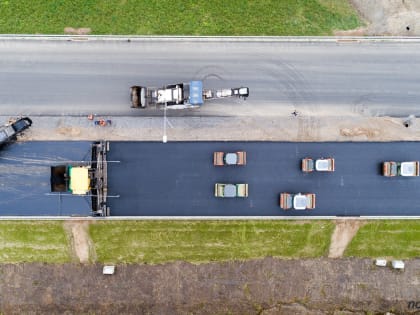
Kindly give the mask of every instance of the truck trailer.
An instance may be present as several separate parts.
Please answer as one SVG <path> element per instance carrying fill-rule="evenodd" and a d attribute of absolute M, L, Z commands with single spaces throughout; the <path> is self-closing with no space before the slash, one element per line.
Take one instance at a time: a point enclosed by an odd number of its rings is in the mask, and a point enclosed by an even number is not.
<path fill-rule="evenodd" d="M 246 87 L 222 89 L 218 90 L 203 89 L 203 81 L 189 81 L 191 82 L 167 85 L 160 88 L 139 86 L 132 86 L 130 89 L 132 108 L 166 107 L 172 109 L 179 109 L 196 108 L 202 106 L 205 100 L 218 99 L 232 97 L 241 97 L 245 99 L 249 96 L 249 89 Z"/>

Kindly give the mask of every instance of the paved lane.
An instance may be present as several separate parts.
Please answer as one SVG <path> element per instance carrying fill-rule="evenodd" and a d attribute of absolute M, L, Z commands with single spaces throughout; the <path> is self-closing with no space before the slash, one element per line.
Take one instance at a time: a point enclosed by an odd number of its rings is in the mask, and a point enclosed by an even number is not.
<path fill-rule="evenodd" d="M 380 175 L 380 163 L 385 160 L 420 160 L 420 146 L 418 142 L 366 143 L 324 143 L 244 142 L 172 142 L 165 144 L 153 142 L 111 142 L 108 159 L 122 161 L 117 164 L 110 164 L 108 169 L 109 181 L 109 194 L 120 195 L 119 199 L 110 200 L 111 214 L 117 216 L 165 216 L 170 215 L 183 216 L 275 216 L 279 215 L 348 216 L 391 216 L 420 215 L 420 178 L 385 178 Z M 314 192 L 317 196 L 317 205 L 314 211 L 284 211 L 279 209 L 279 192 Z M 248 163 L 245 167 L 225 167 L 217 168 L 212 165 L 212 153 L 219 150 L 246 150 Z M 333 156 L 336 160 L 336 171 L 332 173 L 321 173 L 303 174 L 300 169 L 300 159 L 307 157 Z M 223 199 L 213 197 L 215 182 L 249 183 L 249 197 L 244 199 Z"/>
<path fill-rule="evenodd" d="M 128 87 L 134 84 L 157 86 L 195 79 L 203 80 L 208 88 L 250 86 L 251 96 L 246 102 L 234 100 L 209 103 L 199 111 L 176 113 L 184 115 L 263 115 L 290 114 L 294 109 L 310 114 L 325 113 L 334 114 L 347 112 L 368 115 L 397 115 L 420 114 L 420 43 L 371 42 L 351 43 L 319 42 L 271 42 L 195 41 L 191 39 L 167 41 L 88 41 L 84 42 L 0 40 L 0 108 L 3 115 L 60 115 L 96 113 L 116 115 L 151 115 L 156 113 L 129 109 Z"/>
<path fill-rule="evenodd" d="M 66 194 L 60 194 L 50 195 L 50 166 L 64 164 L 70 161 L 78 161 L 85 160 L 90 158 L 90 142 L 27 142 L 25 143 L 15 143 L 2 148 L 0 152 L 0 216 L 62 216 L 79 215 L 83 216 L 90 215 L 91 204 L 90 198 L 84 197 L 77 197 Z"/>
<path fill-rule="evenodd" d="M 154 142 L 111 142 L 108 160 L 121 163 L 108 163 L 109 195 L 120 195 L 120 198 L 110 198 L 111 214 L 115 216 L 275 216 L 283 215 L 342 216 L 420 216 L 420 178 L 385 178 L 380 175 L 380 163 L 384 160 L 420 160 L 420 142 L 367 143 L 306 143 L 262 142 L 172 142 L 165 144 Z M 0 152 L 0 216 L 39 215 L 90 215 L 90 199 L 65 195 L 50 195 L 50 166 L 89 159 L 90 142 L 27 142 L 8 146 Z M 284 211 L 279 208 L 278 195 L 282 192 L 314 192 L 317 196 L 317 209 L 310 211 Z M 248 162 L 245 167 L 216 168 L 212 164 L 212 153 L 217 150 L 247 150 Z M 332 173 L 321 173 L 303 174 L 300 169 L 300 158 L 307 157 L 334 156 L 336 160 L 336 171 Z M 245 182 L 249 184 L 249 197 L 245 199 L 220 199 L 213 196 L 215 182 Z"/>

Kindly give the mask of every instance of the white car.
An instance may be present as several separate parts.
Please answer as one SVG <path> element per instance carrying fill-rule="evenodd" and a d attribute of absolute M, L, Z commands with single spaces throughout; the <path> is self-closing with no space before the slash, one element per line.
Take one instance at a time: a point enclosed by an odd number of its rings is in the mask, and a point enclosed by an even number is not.
<path fill-rule="evenodd" d="M 285 210 L 293 209 L 296 210 L 307 210 L 314 209 L 315 207 L 315 202 L 316 198 L 315 194 L 311 193 L 299 193 L 295 194 L 287 193 L 280 193 L 280 207 Z"/>
<path fill-rule="evenodd" d="M 302 159 L 302 171 L 305 172 L 319 171 L 322 172 L 331 172 L 335 171 L 335 162 L 334 158 L 329 157 L 331 158 L 322 158 L 314 160 L 315 159 L 310 158 L 306 158 Z"/>

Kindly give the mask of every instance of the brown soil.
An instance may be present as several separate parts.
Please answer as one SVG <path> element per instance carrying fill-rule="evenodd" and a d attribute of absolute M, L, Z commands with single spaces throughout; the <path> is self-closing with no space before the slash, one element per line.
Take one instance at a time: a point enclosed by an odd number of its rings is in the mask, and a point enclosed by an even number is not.
<path fill-rule="evenodd" d="M 102 265 L 90 265 L 70 264 L 58 265 L 38 264 L 0 265 L 1 280 L 0 285 L 0 312 L 7 314 L 80 314 L 84 313 L 103 314 L 320 314 L 349 314 L 378 313 L 383 314 L 391 310 L 393 314 L 414 314 L 416 310 L 409 307 L 409 302 L 418 300 L 420 295 L 419 277 L 420 259 L 407 261 L 405 272 L 397 272 L 389 268 L 376 267 L 371 259 L 326 259 L 284 260 L 272 258 L 258 260 L 214 263 L 197 265 L 181 262 L 155 266 L 141 265 L 118 265 L 115 274 L 111 276 L 102 275 Z"/>
<path fill-rule="evenodd" d="M 363 36 L 366 34 L 367 30 L 365 27 L 359 27 L 359 28 L 351 30 L 344 30 L 346 31 L 340 30 L 334 31 L 334 35 L 337 36 Z"/>
<path fill-rule="evenodd" d="M 416 36 L 420 35 L 420 1 L 416 0 L 350 0 L 361 16 L 367 25 L 366 27 L 357 29 L 352 31 L 347 31 L 348 34 L 342 31 L 337 32 L 336 35 L 349 35 L 353 36 L 362 35 L 374 35 L 379 36 L 383 35 L 402 36 Z"/>
<path fill-rule="evenodd" d="M 65 27 L 64 30 L 64 34 L 71 35 L 87 35 L 91 33 L 91 28 L 81 28 Z"/>
<path fill-rule="evenodd" d="M 71 241 L 71 247 L 73 255 L 80 263 L 89 263 L 90 259 L 90 254 L 94 255 L 94 247 L 92 246 L 92 242 L 90 238 L 88 233 L 88 229 L 89 221 L 65 221 L 64 226 L 65 230 L 69 233 L 69 237 Z"/>
<path fill-rule="evenodd" d="M 263 141 L 399 141 L 420 140 L 420 119 L 413 119 L 410 127 L 404 127 L 405 118 L 346 116 L 308 116 L 294 117 L 286 116 L 256 117 L 170 117 L 171 127 L 167 129 L 168 141 L 226 140 Z M 162 141 L 163 130 L 162 125 L 162 117 L 114 117 L 112 126 L 103 127 L 95 126 L 84 117 L 67 117 L 64 125 L 60 118 L 48 117 L 33 117 L 35 128 L 28 129 L 19 139 L 26 140 L 94 140 L 102 139 L 113 140 Z"/>
<path fill-rule="evenodd" d="M 356 234 L 358 230 L 364 223 L 363 221 L 350 219 L 340 219 L 335 222 L 336 226 L 332 236 L 331 241 L 328 258 L 338 258 L 342 257 L 347 246 L 351 241 Z"/>

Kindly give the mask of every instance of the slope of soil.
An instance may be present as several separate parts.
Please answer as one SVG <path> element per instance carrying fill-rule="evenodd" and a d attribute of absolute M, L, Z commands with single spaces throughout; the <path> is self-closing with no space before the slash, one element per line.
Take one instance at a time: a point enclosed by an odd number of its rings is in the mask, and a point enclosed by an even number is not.
<path fill-rule="evenodd" d="M 367 27 L 348 32 L 337 32 L 336 35 L 386 35 L 409 36 L 416 36 L 420 35 L 420 1 L 416 0 L 351 0 L 351 1 L 360 14 L 367 22 Z"/>
<path fill-rule="evenodd" d="M 388 268 L 375 267 L 370 259 L 338 259 L 284 260 L 267 258 L 260 260 L 228 262 L 197 265 L 179 262 L 162 265 L 118 265 L 115 274 L 111 276 L 102 275 L 102 265 L 52 264 L 36 264 L 0 265 L 1 280 L 0 285 L 1 298 L 0 303 L 0 311 L 7 314 L 71 313 L 118 314 L 314 314 L 343 314 L 339 311 L 347 310 L 347 314 L 373 313 L 414 314 L 415 310 L 409 302 L 418 300 L 420 293 L 419 279 L 420 259 L 412 260 L 406 263 L 405 272 L 397 272 Z"/>

